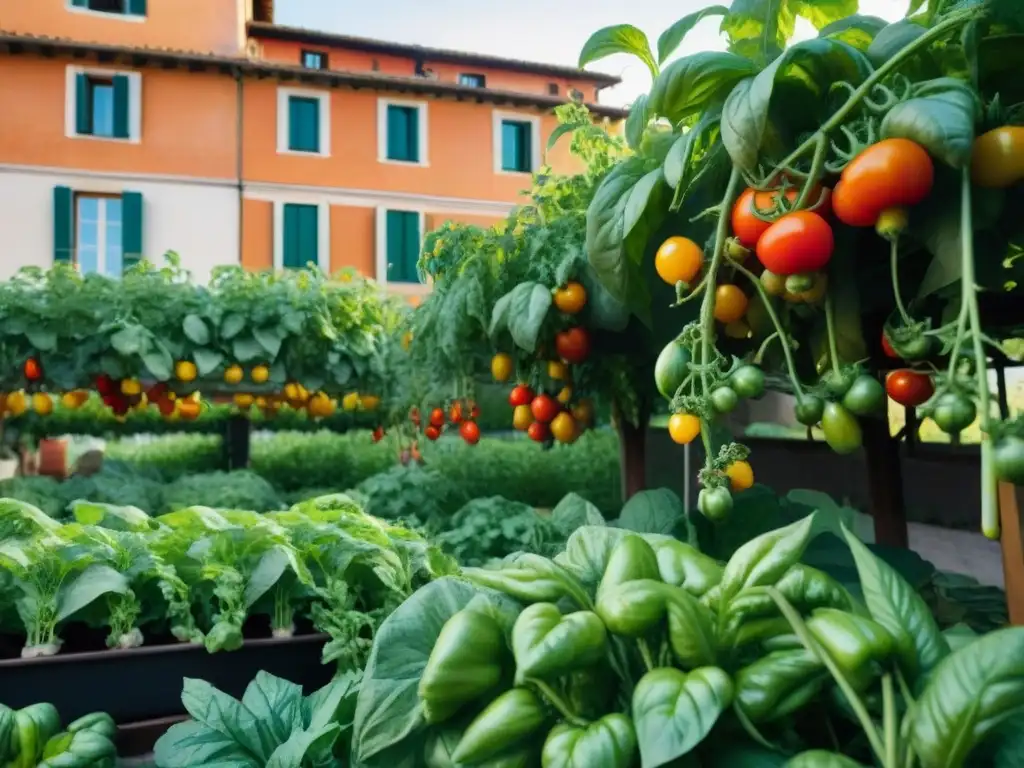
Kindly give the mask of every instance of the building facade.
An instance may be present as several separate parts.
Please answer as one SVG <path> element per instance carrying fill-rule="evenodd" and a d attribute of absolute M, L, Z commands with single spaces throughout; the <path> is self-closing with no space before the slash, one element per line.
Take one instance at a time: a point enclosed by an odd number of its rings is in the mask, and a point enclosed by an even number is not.
<path fill-rule="evenodd" d="M 252 269 L 299 267 L 311 262 L 330 272 L 353 266 L 396 292 L 421 293 L 415 265 L 424 233 L 448 220 L 489 225 L 507 215 L 543 161 L 562 171 L 573 169 L 565 142 L 545 156 L 546 142 L 556 124 L 552 108 L 572 98 L 588 103 L 597 118 L 619 123 L 623 110 L 597 105 L 598 92 L 617 79 L 569 68 L 275 26 L 271 1 L 259 0 L 0 0 L 0 230 L 5 234 L 0 279 L 6 279 L 23 266 L 73 262 L 83 271 L 116 275 L 135 260 L 174 251 L 199 281 L 219 265 L 239 264 Z"/>

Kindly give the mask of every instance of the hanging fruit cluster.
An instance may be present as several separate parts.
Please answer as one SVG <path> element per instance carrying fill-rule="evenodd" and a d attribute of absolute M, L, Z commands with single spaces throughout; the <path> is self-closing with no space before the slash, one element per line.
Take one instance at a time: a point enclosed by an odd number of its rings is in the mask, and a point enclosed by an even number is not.
<path fill-rule="evenodd" d="M 461 438 L 469 445 L 475 445 L 480 441 L 481 432 L 477 422 L 480 416 L 480 408 L 473 400 L 460 398 L 454 398 L 444 407 L 434 407 L 429 412 L 425 427 L 418 407 L 411 408 L 409 416 L 416 432 L 422 431 L 427 440 L 436 441 L 447 430 L 457 430 Z"/>

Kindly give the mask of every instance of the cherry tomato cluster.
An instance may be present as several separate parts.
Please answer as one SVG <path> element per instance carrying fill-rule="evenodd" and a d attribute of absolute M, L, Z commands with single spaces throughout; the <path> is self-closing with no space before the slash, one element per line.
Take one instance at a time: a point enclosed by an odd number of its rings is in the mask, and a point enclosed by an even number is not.
<path fill-rule="evenodd" d="M 544 392 L 535 393 L 527 384 L 519 384 L 511 390 L 508 403 L 513 406 L 513 425 L 516 430 L 525 431 L 530 438 L 536 442 L 550 444 L 554 441 L 565 444 L 575 442 L 584 429 L 592 424 L 593 410 L 589 400 L 583 399 L 570 406 L 570 396 L 561 394 L 571 389 L 569 384 L 556 397 Z M 553 362 L 549 366 L 557 366 L 561 363 Z"/>
<path fill-rule="evenodd" d="M 418 432 L 422 427 L 424 436 L 431 441 L 436 441 L 446 429 L 457 429 L 463 440 L 470 445 L 475 445 L 479 442 L 481 434 L 477 421 L 480 415 L 480 408 L 474 401 L 457 399 L 448 404 L 447 411 L 441 407 L 435 407 L 430 410 L 425 428 L 419 409 L 414 406 L 410 411 L 410 419 Z M 383 429 L 381 428 L 381 437 L 383 437 Z"/>

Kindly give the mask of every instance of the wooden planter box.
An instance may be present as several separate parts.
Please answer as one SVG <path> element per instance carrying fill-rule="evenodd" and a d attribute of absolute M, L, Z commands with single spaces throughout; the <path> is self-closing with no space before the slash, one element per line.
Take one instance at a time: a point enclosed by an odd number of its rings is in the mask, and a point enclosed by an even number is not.
<path fill-rule="evenodd" d="M 120 724 L 178 716 L 183 713 L 181 698 L 183 678 L 201 678 L 238 699 L 260 669 L 300 685 L 308 692 L 327 684 L 333 676 L 335 665 L 321 665 L 320 656 L 327 635 L 315 634 L 290 638 L 246 640 L 238 651 L 210 654 L 200 645 L 186 644 L 145 646 L 133 649 L 73 653 L 29 660 L 13 659 L 0 661 L 0 703 L 18 709 L 40 701 L 50 702 L 57 707 L 63 722 L 69 722 L 90 712 L 105 711 Z"/>

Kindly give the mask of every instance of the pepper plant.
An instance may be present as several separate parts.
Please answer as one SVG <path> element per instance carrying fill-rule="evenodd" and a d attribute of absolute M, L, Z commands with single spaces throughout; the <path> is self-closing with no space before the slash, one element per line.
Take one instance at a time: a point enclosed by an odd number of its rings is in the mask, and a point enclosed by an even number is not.
<path fill-rule="evenodd" d="M 808 427 L 821 425 L 827 444 L 843 455 L 861 448 L 861 419 L 885 414 L 886 396 L 929 417 L 954 437 L 979 418 L 982 434 L 981 530 L 989 537 L 999 536 L 994 479 L 1024 482 L 1024 421 L 997 415 L 989 383 L 989 358 L 1019 357 L 1021 223 L 1024 92 L 1016 75 L 1024 55 L 1009 44 L 1024 32 L 1024 6 L 1012 0 L 912 1 L 907 18 L 892 24 L 857 14 L 857 1 L 758 4 L 737 0 L 684 17 L 661 36 L 656 57 L 643 33 L 627 24 L 601 29 L 583 47 L 581 66 L 613 53 L 634 53 L 648 66 L 654 79 L 651 91 L 634 102 L 625 129 L 631 151 L 604 177 L 588 208 L 586 248 L 590 262 L 606 289 L 639 316 L 652 313 L 655 332 L 669 335 L 655 372 L 658 388 L 671 404 L 670 436 L 679 444 L 702 438 L 706 456 L 698 508 L 711 519 L 724 519 L 732 507 L 732 493 L 754 482 L 746 448 L 722 436 L 721 419 L 744 397 L 758 397 L 767 386 L 795 396 L 794 419 Z M 663 65 L 698 20 L 720 16 L 728 50 L 690 54 Z M 818 37 L 787 46 L 798 14 L 818 28 Z M 903 365 L 880 384 L 877 371 L 897 365 Z"/>
<path fill-rule="evenodd" d="M 1002 629 L 980 638 L 960 638 L 954 651 L 917 592 L 844 527 L 817 512 L 745 543 L 723 564 L 674 537 L 594 525 L 579 528 L 554 560 L 535 554 L 512 555 L 495 568 L 469 568 L 421 588 L 379 627 L 356 706 L 352 757 L 356 765 L 513 766 L 629 768 L 677 765 L 730 768 L 740 766 L 937 768 L 1008 766 L 1020 764 L 1019 711 L 1024 702 L 1024 628 Z M 806 547 L 820 533 L 845 539 L 856 563 L 863 602 L 827 574 L 800 563 Z"/>

